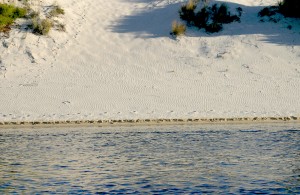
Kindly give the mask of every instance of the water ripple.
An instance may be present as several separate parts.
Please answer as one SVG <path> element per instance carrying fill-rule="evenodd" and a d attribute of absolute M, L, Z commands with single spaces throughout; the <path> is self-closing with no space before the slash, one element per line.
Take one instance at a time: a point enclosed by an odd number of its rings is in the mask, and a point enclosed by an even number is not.
<path fill-rule="evenodd" d="M 236 130 L 227 130 L 217 129 L 209 130 L 196 127 L 175 126 L 162 130 L 158 127 L 139 129 L 135 128 L 119 129 L 62 129 L 54 130 L 50 129 L 38 130 L 1 130 L 0 137 L 0 194 L 14 193 L 39 194 L 45 193 L 90 194 L 139 194 L 143 193 L 154 194 L 246 194 L 300 194 L 300 129 L 286 129 L 274 130 L 270 127 L 247 128 Z"/>

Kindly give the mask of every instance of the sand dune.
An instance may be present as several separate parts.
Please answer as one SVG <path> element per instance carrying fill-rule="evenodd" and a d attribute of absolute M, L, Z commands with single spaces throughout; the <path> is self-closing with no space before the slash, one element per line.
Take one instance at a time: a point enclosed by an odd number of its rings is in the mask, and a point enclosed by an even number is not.
<path fill-rule="evenodd" d="M 66 32 L 51 31 L 49 36 L 38 36 L 26 31 L 14 28 L 8 37 L 1 37 L 0 52 L 0 121 L 70 120 L 91 119 L 99 120 L 118 119 L 191 118 L 233 117 L 300 116 L 300 24 L 299 19 L 282 18 L 278 23 L 260 22 L 257 13 L 262 7 L 276 4 L 278 0 L 231 0 L 225 1 L 233 9 L 238 6 L 243 8 L 241 23 L 227 24 L 222 32 L 210 34 L 189 27 L 186 36 L 175 39 L 169 35 L 171 24 L 174 19 L 179 20 L 178 10 L 183 1 L 177 0 L 111 0 L 103 3 L 96 0 L 77 1 L 73 0 L 56 0 L 67 12 L 59 19 L 66 24 Z M 47 0 L 36 6 L 44 6 L 54 2 Z M 288 24 L 293 26 L 292 30 L 287 29 Z"/>

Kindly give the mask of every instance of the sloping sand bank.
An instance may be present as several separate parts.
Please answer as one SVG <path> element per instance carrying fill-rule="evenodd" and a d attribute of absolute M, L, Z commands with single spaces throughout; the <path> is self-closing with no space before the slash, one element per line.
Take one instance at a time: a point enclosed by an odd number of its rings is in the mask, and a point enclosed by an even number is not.
<path fill-rule="evenodd" d="M 172 21 L 179 18 L 178 10 L 183 1 L 177 0 L 113 0 L 102 2 L 95 0 L 78 1 L 74 0 L 56 0 L 65 10 L 65 15 L 60 18 L 66 25 L 66 32 L 51 31 L 49 36 L 40 36 L 18 29 L 13 29 L 8 38 L 1 37 L 0 52 L 0 120 L 2 124 L 11 123 L 20 124 L 27 121 L 35 122 L 60 121 L 104 121 L 121 120 L 188 119 L 194 120 L 221 118 L 227 119 L 234 118 L 259 118 L 285 118 L 300 118 L 300 24 L 299 19 L 282 18 L 278 23 L 260 22 L 257 16 L 258 11 L 264 7 L 276 4 L 278 0 L 227 0 L 228 5 L 233 9 L 239 6 L 244 10 L 240 23 L 233 23 L 224 26 L 224 30 L 218 33 L 210 34 L 190 28 L 186 36 L 175 39 L 169 35 Z M 52 3 L 48 0 L 41 6 Z M 290 24 L 292 29 L 287 29 Z"/>

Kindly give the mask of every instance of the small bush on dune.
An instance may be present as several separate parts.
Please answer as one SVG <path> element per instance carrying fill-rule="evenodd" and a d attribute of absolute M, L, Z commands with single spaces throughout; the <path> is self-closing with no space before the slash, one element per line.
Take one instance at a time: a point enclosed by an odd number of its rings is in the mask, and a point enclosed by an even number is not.
<path fill-rule="evenodd" d="M 194 23 L 195 26 L 199 28 L 206 28 L 208 21 L 210 17 L 210 13 L 209 9 L 205 6 L 206 7 L 203 7 L 200 11 L 196 13 Z"/>
<path fill-rule="evenodd" d="M 300 18 L 300 1 L 298 0 L 282 0 L 284 1 L 280 1 L 277 6 L 272 6 L 263 8 L 258 14 L 259 17 L 268 17 L 270 22 L 271 21 L 276 23 L 281 19 L 279 19 L 275 17 L 274 16 L 279 13 L 286 17 L 291 17 Z M 261 21 L 264 21 L 264 19 L 261 19 Z M 290 27 L 287 28 L 291 29 Z"/>
<path fill-rule="evenodd" d="M 275 15 L 278 11 L 278 7 L 274 6 L 270 6 L 272 7 L 266 7 L 261 10 L 258 14 L 258 16 L 262 17 L 267 16 L 269 17 Z"/>
<path fill-rule="evenodd" d="M 26 14 L 26 9 L 20 8 L 12 5 L 6 4 L 1 4 L 0 2 L 0 32 L 2 32 L 9 28 L 9 27 L 17 18 L 21 18 L 25 16 Z"/>
<path fill-rule="evenodd" d="M 285 16 L 289 17 L 293 17 L 300 18 L 300 1 L 298 0 L 283 0 L 283 1 L 279 3 L 279 12 L 283 14 Z"/>
<path fill-rule="evenodd" d="M 207 1 L 205 0 L 189 0 L 187 4 L 184 5 L 180 8 L 179 13 L 181 19 L 187 22 L 187 25 L 191 25 L 195 26 L 199 28 L 204 28 L 207 32 L 211 33 L 218 32 L 223 29 L 223 25 L 221 24 L 227 24 L 236 21 L 240 22 L 240 17 L 242 13 L 242 8 L 238 7 L 237 9 L 238 15 L 232 15 L 229 10 L 227 5 L 223 3 L 221 5 L 215 4 L 211 6 L 212 7 L 207 6 Z M 195 13 L 195 11 L 199 2 L 202 2 L 202 7 L 199 11 Z"/>
<path fill-rule="evenodd" d="M 172 28 L 171 35 L 178 36 L 185 34 L 186 28 L 187 27 L 183 24 L 176 21 L 175 20 L 172 24 Z"/>
<path fill-rule="evenodd" d="M 186 21 L 189 24 L 193 23 L 195 16 L 195 12 L 194 12 L 197 6 L 197 1 L 195 0 L 189 0 L 187 4 L 184 5 L 180 8 L 179 13 L 181 19 Z"/>
<path fill-rule="evenodd" d="M 212 13 L 212 19 L 214 22 L 215 23 L 227 24 L 236 21 L 240 21 L 240 18 L 236 15 L 231 15 L 231 14 L 228 10 L 228 8 L 226 4 L 223 3 L 219 6 L 216 4 L 213 5 L 211 9 Z"/>

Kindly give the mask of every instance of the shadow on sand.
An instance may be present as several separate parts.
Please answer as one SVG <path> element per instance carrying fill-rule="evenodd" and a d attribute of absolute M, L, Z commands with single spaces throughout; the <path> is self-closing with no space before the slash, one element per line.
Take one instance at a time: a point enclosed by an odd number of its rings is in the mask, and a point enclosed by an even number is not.
<path fill-rule="evenodd" d="M 240 7 L 244 10 L 241 18 L 241 23 L 237 23 L 225 24 L 223 30 L 218 33 L 208 34 L 203 29 L 199 30 L 195 28 L 189 27 L 186 36 L 194 37 L 211 37 L 229 35 L 239 35 L 260 34 L 266 36 L 263 41 L 275 44 L 290 45 L 300 45 L 300 19 L 290 18 L 282 18 L 278 23 L 270 22 L 261 22 L 259 17 L 257 16 L 259 11 L 265 7 L 259 6 L 247 6 L 229 2 L 224 2 L 233 10 L 238 7 Z M 178 11 L 182 3 L 173 3 L 163 6 L 153 6 L 142 10 L 133 15 L 127 16 L 118 21 L 116 25 L 111 26 L 112 31 L 119 33 L 133 33 L 136 37 L 145 38 L 170 37 L 171 22 L 175 20 L 180 20 L 179 17 Z M 149 2 L 149 0 L 128 0 L 132 2 Z M 291 30 L 287 28 L 289 25 L 293 26 Z M 217 1 L 215 2 L 222 3 L 222 1 Z"/>

